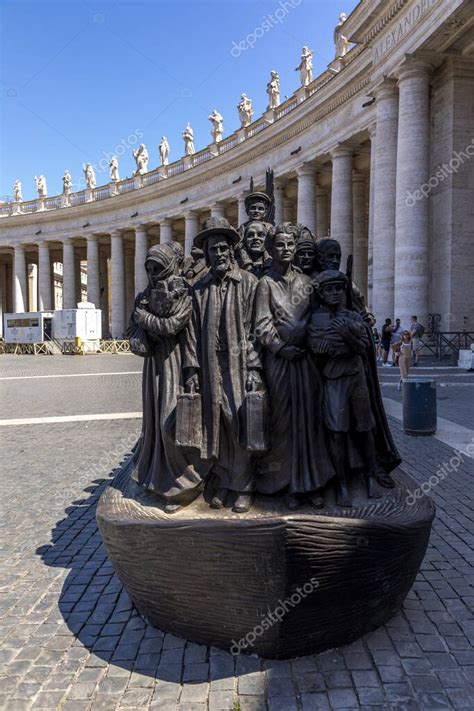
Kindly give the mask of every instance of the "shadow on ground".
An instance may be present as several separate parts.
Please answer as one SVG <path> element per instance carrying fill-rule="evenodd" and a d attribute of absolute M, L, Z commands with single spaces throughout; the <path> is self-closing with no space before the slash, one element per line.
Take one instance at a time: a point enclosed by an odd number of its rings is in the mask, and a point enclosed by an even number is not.
<path fill-rule="evenodd" d="M 244 656 L 237 658 L 224 651 L 195 644 L 153 628 L 140 617 L 108 560 L 96 522 L 96 507 L 100 496 L 117 470 L 107 478 L 95 480 L 84 490 L 88 497 L 74 501 L 65 511 L 66 516 L 56 524 L 52 532 L 50 544 L 39 547 L 36 552 L 48 566 L 71 569 L 63 585 L 58 605 L 67 626 L 88 650 L 102 660 L 125 669 L 162 680 L 176 683 L 209 681 L 209 665 L 212 680 L 231 678 L 237 673 L 256 671 L 261 668 L 261 660 Z"/>

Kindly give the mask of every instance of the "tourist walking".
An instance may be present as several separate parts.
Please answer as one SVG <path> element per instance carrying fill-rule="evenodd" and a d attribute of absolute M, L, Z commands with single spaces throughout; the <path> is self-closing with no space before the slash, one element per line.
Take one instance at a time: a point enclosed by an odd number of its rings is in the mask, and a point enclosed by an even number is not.
<path fill-rule="evenodd" d="M 378 363 L 381 363 L 383 360 L 381 342 L 381 337 L 379 333 L 377 328 L 374 326 L 372 329 L 373 336 L 375 348 L 376 350 L 376 358 Z"/>
<path fill-rule="evenodd" d="M 416 315 L 411 317 L 411 321 L 410 332 L 413 349 L 413 366 L 418 366 L 419 353 L 421 346 L 421 338 L 423 337 L 425 330 L 424 326 L 418 322 L 418 319 Z"/>
<path fill-rule="evenodd" d="M 392 338 L 392 321 L 390 318 L 386 318 L 383 326 L 382 327 L 381 342 L 382 358 L 383 362 L 382 363 L 383 367 L 388 367 L 388 356 L 390 351 L 390 347 Z"/>
<path fill-rule="evenodd" d="M 398 343 L 398 362 L 400 373 L 400 379 L 397 388 L 400 392 L 402 386 L 402 382 L 408 377 L 413 355 L 413 346 L 411 336 L 409 330 L 404 330 L 401 335 L 400 340 Z"/>
<path fill-rule="evenodd" d="M 400 319 L 396 319 L 395 324 L 392 328 L 392 336 L 391 340 L 392 354 L 392 366 L 398 366 L 399 345 L 401 338 L 401 334 L 405 329 L 402 327 Z"/>

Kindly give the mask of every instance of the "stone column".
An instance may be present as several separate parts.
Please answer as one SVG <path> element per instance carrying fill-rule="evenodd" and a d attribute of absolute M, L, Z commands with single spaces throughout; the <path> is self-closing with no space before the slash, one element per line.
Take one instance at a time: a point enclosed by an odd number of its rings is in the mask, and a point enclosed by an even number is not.
<path fill-rule="evenodd" d="M 52 309 L 52 295 L 51 272 L 51 265 L 49 244 L 46 242 L 40 242 L 38 248 L 38 307 L 40 311 L 48 311 Z"/>
<path fill-rule="evenodd" d="M 160 243 L 165 243 L 169 242 L 173 240 L 172 229 L 172 225 L 171 220 L 167 218 L 163 218 L 159 223 L 160 227 Z"/>
<path fill-rule="evenodd" d="M 38 269 L 36 263 L 29 263 L 27 257 L 28 286 L 28 312 L 34 312 L 38 311 Z"/>
<path fill-rule="evenodd" d="M 394 318 L 394 285 L 395 261 L 395 205 L 397 170 L 398 98 L 398 89 L 394 80 L 385 79 L 375 91 L 377 114 L 377 136 L 380 140 L 376 141 L 374 187 L 373 270 L 372 280 L 373 284 L 372 296 L 374 313 L 380 325 L 387 317 Z"/>
<path fill-rule="evenodd" d="M 145 267 L 145 263 L 148 250 L 148 238 L 145 225 L 138 225 L 135 230 L 135 244 L 134 267 L 134 285 L 135 295 L 136 295 L 145 289 L 148 283 L 147 275 Z"/>
<path fill-rule="evenodd" d="M 248 218 L 247 213 L 245 207 L 245 194 L 243 193 L 238 196 L 238 227 L 246 222 Z"/>
<path fill-rule="evenodd" d="M 293 203 L 291 198 L 285 196 L 283 199 L 283 208 L 284 222 L 291 222 L 292 220 Z"/>
<path fill-rule="evenodd" d="M 311 232 L 316 233 L 316 171 L 314 167 L 308 166 L 303 166 L 297 170 L 298 182 L 297 207 L 297 222 L 304 225 L 309 228 Z"/>
<path fill-rule="evenodd" d="M 225 208 L 225 204 L 223 203 L 215 203 L 211 208 L 211 217 L 217 217 L 224 218 L 226 217 Z"/>
<path fill-rule="evenodd" d="M 87 301 L 93 303 L 96 309 L 100 309 L 100 305 L 101 301 L 100 296 L 99 258 L 99 244 L 97 235 L 87 235 Z"/>
<path fill-rule="evenodd" d="M 100 304 L 102 320 L 102 338 L 110 337 L 109 301 L 109 280 L 108 276 L 109 264 L 105 247 L 103 247 L 99 254 L 100 274 L 100 289 L 101 295 Z"/>
<path fill-rule="evenodd" d="M 368 269 L 367 304 L 369 311 L 373 312 L 373 247 L 374 225 L 374 202 L 376 173 L 375 170 L 376 146 L 376 127 L 374 124 L 369 130 L 371 145 L 370 174 L 369 201 L 369 216 L 368 239 Z"/>
<path fill-rule="evenodd" d="M 274 187 L 275 209 L 275 224 L 278 225 L 284 223 L 284 202 L 285 198 L 284 193 L 284 188 L 285 186 L 283 181 L 275 178 Z"/>
<path fill-rule="evenodd" d="M 366 300 L 367 297 L 367 277 L 368 255 L 368 238 L 367 225 L 366 202 L 366 191 L 367 187 L 365 175 L 354 170 L 353 177 L 353 280 L 362 293 Z"/>
<path fill-rule="evenodd" d="M 322 186 L 316 185 L 316 234 L 318 238 L 326 238 L 329 233 L 329 220 L 328 197 L 328 190 Z"/>
<path fill-rule="evenodd" d="M 121 231 L 116 230 L 111 233 L 111 334 L 112 338 L 122 339 L 124 334 L 125 326 L 125 283 L 124 262 L 123 239 Z"/>
<path fill-rule="evenodd" d="M 7 297 L 6 293 L 7 287 L 7 271 L 5 262 L 0 262 L 0 337 L 3 337 L 3 317 L 7 310 Z"/>
<path fill-rule="evenodd" d="M 77 308 L 77 304 L 82 301 L 82 277 L 81 258 L 76 253 L 75 258 L 75 308 Z"/>
<path fill-rule="evenodd" d="M 27 305 L 27 283 L 26 268 L 25 249 L 21 244 L 14 247 L 14 309 L 15 313 L 21 313 L 26 311 Z"/>
<path fill-rule="evenodd" d="M 63 240 L 63 309 L 72 309 L 77 308 L 76 301 L 75 274 L 75 260 L 74 245 L 71 239 Z"/>
<path fill-rule="evenodd" d="M 192 247 L 194 238 L 199 231 L 198 216 L 198 211 L 190 211 L 185 214 L 185 242 L 184 246 L 185 250 L 185 256 L 189 255 Z"/>
<path fill-rule="evenodd" d="M 353 150 L 341 145 L 332 151 L 333 164 L 331 210 L 331 237 L 340 243 L 342 254 L 341 269 L 345 270 L 346 260 L 352 249 L 353 235 L 352 177 Z"/>
<path fill-rule="evenodd" d="M 135 282 L 134 269 L 135 265 L 134 258 L 134 252 L 131 245 L 127 244 L 124 249 L 124 260 L 125 282 L 125 318 L 127 323 L 134 306 L 135 296 Z"/>
<path fill-rule="evenodd" d="M 402 325 L 409 325 L 411 315 L 417 315 L 420 322 L 426 325 L 429 308 L 429 200 L 421 195 L 420 187 L 429 181 L 430 133 L 429 92 L 430 72 L 429 66 L 424 62 L 410 59 L 403 65 L 399 75 L 399 109 L 396 196 L 395 282 L 394 316 L 401 319 Z"/>

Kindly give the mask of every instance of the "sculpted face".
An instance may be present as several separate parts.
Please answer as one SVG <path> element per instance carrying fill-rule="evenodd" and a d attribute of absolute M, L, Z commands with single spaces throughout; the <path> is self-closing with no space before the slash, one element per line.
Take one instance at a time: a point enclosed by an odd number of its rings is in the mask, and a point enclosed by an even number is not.
<path fill-rule="evenodd" d="M 285 266 L 290 265 L 293 261 L 296 249 L 296 243 L 293 235 L 281 233 L 276 235 L 273 242 L 272 253 L 275 263 Z"/>
<path fill-rule="evenodd" d="M 336 243 L 330 245 L 324 249 L 320 251 L 319 258 L 320 266 L 322 270 L 334 270 L 338 271 L 340 267 L 341 257 L 341 251 L 340 246 Z"/>
<path fill-rule="evenodd" d="M 258 220 L 262 221 L 266 214 L 266 206 L 264 202 L 259 201 L 255 201 L 250 204 L 248 208 L 248 215 L 250 220 Z"/>
<path fill-rule="evenodd" d="M 343 299 L 345 294 L 345 288 L 343 283 L 339 282 L 324 284 L 320 291 L 320 295 L 324 302 L 331 308 L 335 308 L 343 303 Z"/>
<path fill-rule="evenodd" d="M 252 222 L 247 228 L 245 232 L 245 243 L 249 254 L 253 257 L 259 257 L 265 252 L 265 245 L 266 231 L 262 222 Z"/>
<path fill-rule="evenodd" d="M 314 270 L 316 261 L 316 250 L 308 246 L 300 249 L 296 252 L 295 261 L 296 265 L 301 269 L 303 273 L 310 273 Z"/>
<path fill-rule="evenodd" d="M 232 263 L 232 252 L 230 244 L 224 236 L 216 235 L 208 239 L 207 245 L 206 249 L 210 267 L 213 273 L 218 276 L 222 277 L 230 270 Z"/>
<path fill-rule="evenodd" d="M 149 282 L 151 287 L 154 288 L 159 280 L 161 279 L 161 274 L 164 268 L 164 266 L 153 260 L 147 261 L 145 266 L 147 273 Z"/>

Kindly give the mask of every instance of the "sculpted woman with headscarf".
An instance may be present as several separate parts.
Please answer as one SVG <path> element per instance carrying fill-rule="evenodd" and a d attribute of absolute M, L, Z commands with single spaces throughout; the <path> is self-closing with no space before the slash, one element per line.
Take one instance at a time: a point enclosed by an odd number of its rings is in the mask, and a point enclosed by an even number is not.
<path fill-rule="evenodd" d="M 205 462 L 201 462 L 198 455 L 179 449 L 175 443 L 175 424 L 177 396 L 179 392 L 181 368 L 181 348 L 185 330 L 191 317 L 192 303 L 189 287 L 180 275 L 183 258 L 182 247 L 175 242 L 152 246 L 148 252 L 145 264 L 149 282 L 145 290 L 137 295 L 127 332 L 132 351 L 145 359 L 143 371 L 143 422 L 141 436 L 134 454 L 134 478 L 143 486 L 159 495 L 166 502 L 165 511 L 171 513 L 188 504 L 200 493 L 208 467 Z"/>

